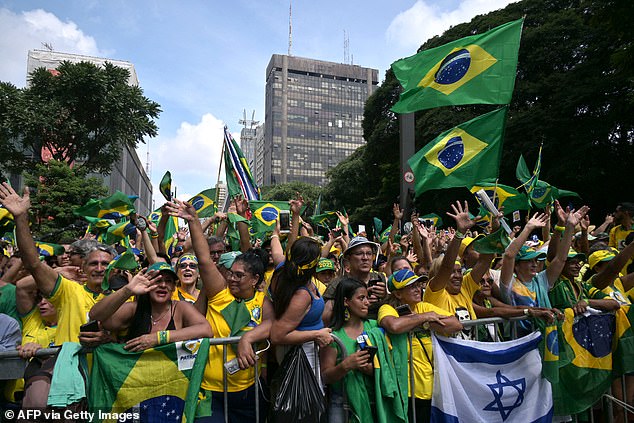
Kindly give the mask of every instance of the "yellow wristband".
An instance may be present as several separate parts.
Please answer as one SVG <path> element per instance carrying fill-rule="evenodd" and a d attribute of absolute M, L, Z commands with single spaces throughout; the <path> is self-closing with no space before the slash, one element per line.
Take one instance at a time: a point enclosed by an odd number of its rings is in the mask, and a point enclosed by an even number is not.
<path fill-rule="evenodd" d="M 565 227 L 563 226 L 556 225 L 554 228 L 554 230 L 559 232 L 564 233 L 565 231 Z"/>

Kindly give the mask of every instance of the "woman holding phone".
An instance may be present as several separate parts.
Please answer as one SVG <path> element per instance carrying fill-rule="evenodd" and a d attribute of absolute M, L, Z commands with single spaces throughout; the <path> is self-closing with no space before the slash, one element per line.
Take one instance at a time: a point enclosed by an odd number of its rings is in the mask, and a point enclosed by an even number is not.
<path fill-rule="evenodd" d="M 320 355 L 322 378 L 325 384 L 330 385 L 330 399 L 329 422 L 346 422 L 343 406 L 343 389 L 345 389 L 350 407 L 351 416 L 349 421 L 374 422 L 374 397 L 373 358 L 376 351 L 376 346 L 371 346 L 367 332 L 378 327 L 376 320 L 367 320 L 369 303 L 367 289 L 365 285 L 351 278 L 343 278 L 336 288 L 333 310 L 332 325 L 333 335 L 340 339 L 345 347 L 346 353 L 344 358 L 339 346 L 334 343 L 320 350 Z"/>

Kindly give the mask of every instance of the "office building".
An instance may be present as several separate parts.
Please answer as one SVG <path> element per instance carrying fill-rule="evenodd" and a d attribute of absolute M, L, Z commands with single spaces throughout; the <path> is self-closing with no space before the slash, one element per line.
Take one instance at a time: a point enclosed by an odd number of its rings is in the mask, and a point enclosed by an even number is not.
<path fill-rule="evenodd" d="M 378 84 L 378 70 L 354 65 L 336 63 L 284 55 L 273 55 L 266 69 L 265 124 L 263 148 L 256 153 L 262 156 L 262 184 L 267 185 L 297 181 L 320 185 L 326 184 L 326 172 L 348 156 L 359 147 L 365 144 L 363 137 L 362 122 L 365 102 Z"/>
<path fill-rule="evenodd" d="M 152 186 L 149 178 L 135 150 L 126 146 L 122 150 L 120 158 L 113 166 L 110 175 L 94 174 L 90 176 L 102 177 L 105 185 L 109 187 L 109 192 L 113 193 L 117 190 L 129 195 L 136 195 L 140 198 L 135 202 L 138 214 L 147 215 L 152 211 Z M 117 60 L 43 50 L 32 50 L 28 52 L 27 67 L 28 75 L 37 68 L 43 67 L 53 71 L 63 60 L 75 63 L 84 61 L 99 65 L 109 62 L 116 66 L 122 67 L 128 70 L 130 74 L 128 85 L 140 85 L 137 76 L 133 63 Z M 42 160 L 50 159 L 50 152 L 42 150 Z"/>

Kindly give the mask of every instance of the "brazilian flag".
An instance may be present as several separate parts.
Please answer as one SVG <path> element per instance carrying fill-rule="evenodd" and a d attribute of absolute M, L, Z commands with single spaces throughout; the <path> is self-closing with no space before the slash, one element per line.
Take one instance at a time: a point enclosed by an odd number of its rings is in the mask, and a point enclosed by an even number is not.
<path fill-rule="evenodd" d="M 65 251 L 64 247 L 61 245 L 36 241 L 35 243 L 38 250 L 38 254 L 41 256 L 46 257 L 63 255 Z"/>
<path fill-rule="evenodd" d="M 476 251 L 482 254 L 502 254 L 511 242 L 510 238 L 504 229 L 501 226 L 498 230 L 473 242 L 474 248 Z"/>
<path fill-rule="evenodd" d="M 480 181 L 493 182 L 497 179 L 501 154 L 505 123 L 508 107 L 504 107 L 461 124 L 441 134 L 426 145 L 407 161 L 415 176 L 415 190 L 417 195 L 429 190 L 441 188 L 472 186 Z"/>
<path fill-rule="evenodd" d="M 109 281 L 110 275 L 113 269 L 117 269 L 133 271 L 138 269 L 140 266 L 131 248 L 127 248 L 127 250 L 112 260 L 107 267 L 101 287 L 103 291 L 107 291 L 109 288 Z"/>
<path fill-rule="evenodd" d="M 530 204 L 526 194 L 520 192 L 512 187 L 500 184 L 490 183 L 479 183 L 479 184 L 472 186 L 470 190 L 474 194 L 483 189 L 498 210 L 503 206 L 505 215 L 510 214 L 514 211 L 519 210 L 530 210 Z"/>
<path fill-rule="evenodd" d="M 545 181 L 538 180 L 528 196 L 531 203 L 538 208 L 544 208 L 557 199 L 564 197 L 580 197 L 576 192 L 556 188 Z"/>
<path fill-rule="evenodd" d="M 431 224 L 437 228 L 442 226 L 443 224 L 442 218 L 438 215 L 434 213 L 430 213 L 423 216 L 419 216 L 419 220 L 421 220 L 425 222 L 431 222 Z"/>
<path fill-rule="evenodd" d="M 172 180 L 171 178 L 171 174 L 168 170 L 166 172 L 162 178 L 159 185 L 159 189 L 162 194 L 167 201 L 171 201 L 172 197 L 171 184 Z"/>
<path fill-rule="evenodd" d="M 205 218 L 213 216 L 217 211 L 216 193 L 216 189 L 207 189 L 196 195 L 187 201 L 195 208 L 199 218 Z"/>
<path fill-rule="evenodd" d="M 564 310 L 565 317 L 563 322 L 559 322 L 556 330 L 551 326 L 545 329 L 546 348 L 543 352 L 543 374 L 552 384 L 555 415 L 567 415 L 580 413 L 592 406 L 607 390 L 611 384 L 613 378 L 612 365 L 613 356 L 612 352 L 616 326 L 616 319 L 614 314 L 606 313 L 575 317 L 572 309 L 568 308 Z M 538 324 L 540 319 L 535 319 Z"/>
<path fill-rule="evenodd" d="M 127 220 L 108 227 L 103 239 L 106 244 L 114 244 L 129 237 L 136 235 L 136 226 L 131 222 Z"/>
<path fill-rule="evenodd" d="M 513 93 L 523 18 L 500 26 L 481 34 L 466 37 L 432 49 L 422 51 L 410 57 L 398 60 L 390 66 L 403 88 L 399 101 L 390 109 L 396 113 L 409 113 L 426 109 L 450 105 L 475 104 L 509 104 Z"/>
<path fill-rule="evenodd" d="M 280 210 L 289 210 L 290 208 L 288 202 L 278 201 L 266 201 L 255 200 L 249 201 L 249 205 L 252 215 L 250 222 L 251 234 L 256 237 L 267 232 L 272 232 L 275 228 L 276 222 L 279 216 Z"/>
<path fill-rule="evenodd" d="M 323 213 L 317 214 L 310 217 L 311 222 L 316 225 L 324 227 L 328 229 L 338 224 L 338 217 L 335 211 L 324 211 Z"/>
<path fill-rule="evenodd" d="M 85 205 L 78 208 L 73 211 L 75 215 L 83 217 L 92 217 L 102 219 L 119 219 L 137 211 L 134 206 L 137 196 L 129 196 L 117 190 L 115 193 L 108 197 L 100 199 L 90 199 Z"/>
<path fill-rule="evenodd" d="M 91 411 L 105 413 L 140 413 L 138 421 L 145 422 L 190 422 L 194 419 L 199 391 L 209 350 L 209 339 L 195 340 L 172 343 L 155 347 L 139 353 L 126 351 L 122 344 L 110 343 L 99 346 L 93 351 L 93 364 L 90 379 L 88 402 Z M 102 420 L 117 422 L 116 418 Z"/>

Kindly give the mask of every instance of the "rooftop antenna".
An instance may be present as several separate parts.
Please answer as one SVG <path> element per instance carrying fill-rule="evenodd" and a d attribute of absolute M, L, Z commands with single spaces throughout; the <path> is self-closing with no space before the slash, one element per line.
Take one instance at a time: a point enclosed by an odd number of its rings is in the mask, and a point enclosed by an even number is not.
<path fill-rule="evenodd" d="M 45 42 L 41 42 L 42 46 L 47 50 L 51 52 L 53 51 L 53 47 L 51 43 Z"/>
<path fill-rule="evenodd" d="M 288 52 L 288 56 L 291 56 L 292 42 L 292 0 L 289 0 L 289 37 Z"/>
<path fill-rule="evenodd" d="M 348 64 L 350 59 L 349 50 L 349 38 L 347 33 L 345 29 L 343 30 L 344 36 L 344 64 Z"/>

